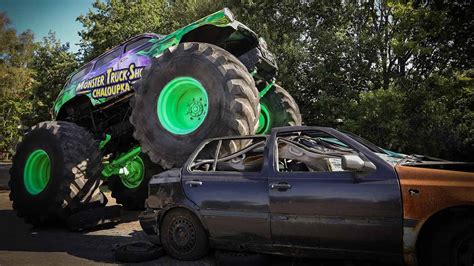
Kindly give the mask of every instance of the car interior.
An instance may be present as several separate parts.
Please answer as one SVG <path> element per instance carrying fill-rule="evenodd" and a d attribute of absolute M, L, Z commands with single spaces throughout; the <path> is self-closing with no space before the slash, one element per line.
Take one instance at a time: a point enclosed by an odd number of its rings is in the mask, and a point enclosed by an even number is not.
<path fill-rule="evenodd" d="M 277 144 L 276 157 L 278 161 L 278 172 L 322 172 L 343 171 L 341 161 L 343 155 L 358 154 L 354 150 L 339 141 L 333 137 L 321 132 L 292 132 L 288 134 L 277 135 Z M 264 152 L 266 139 L 262 137 L 256 137 L 254 138 L 247 138 L 215 140 L 207 144 L 196 157 L 191 164 L 190 171 L 215 171 L 238 172 L 258 172 L 262 169 Z"/>

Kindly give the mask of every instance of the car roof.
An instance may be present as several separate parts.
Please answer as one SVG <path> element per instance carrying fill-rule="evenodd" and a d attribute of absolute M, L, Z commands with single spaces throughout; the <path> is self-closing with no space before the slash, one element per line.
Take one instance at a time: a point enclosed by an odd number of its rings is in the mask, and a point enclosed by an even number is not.
<path fill-rule="evenodd" d="M 215 140 L 241 139 L 252 138 L 265 138 L 272 134 L 276 134 L 288 132 L 301 131 L 305 131 L 318 130 L 330 132 L 340 132 L 335 129 L 330 127 L 308 126 L 287 126 L 283 127 L 277 127 L 272 129 L 270 134 L 268 135 L 234 135 L 230 136 L 218 137 L 206 139 L 207 143 L 208 142 Z"/>

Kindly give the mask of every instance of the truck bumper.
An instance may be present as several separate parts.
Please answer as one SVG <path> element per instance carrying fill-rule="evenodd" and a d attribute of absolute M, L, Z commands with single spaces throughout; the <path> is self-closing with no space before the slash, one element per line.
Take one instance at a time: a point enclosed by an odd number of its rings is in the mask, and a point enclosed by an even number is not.
<path fill-rule="evenodd" d="M 157 236 L 159 237 L 158 220 L 158 213 L 160 213 L 156 210 L 148 208 L 139 215 L 139 221 L 142 228 L 144 232 L 148 235 Z"/>

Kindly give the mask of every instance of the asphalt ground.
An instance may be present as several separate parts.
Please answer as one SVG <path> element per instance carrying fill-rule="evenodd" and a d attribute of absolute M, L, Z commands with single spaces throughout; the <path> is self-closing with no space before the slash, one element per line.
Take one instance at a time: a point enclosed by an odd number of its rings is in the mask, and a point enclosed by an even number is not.
<path fill-rule="evenodd" d="M 149 240 L 148 236 L 142 231 L 137 219 L 139 212 L 123 211 L 121 223 L 101 226 L 92 230 L 81 232 L 73 232 L 60 225 L 54 225 L 46 227 L 34 227 L 26 223 L 16 215 L 9 200 L 8 181 L 8 171 L 9 165 L 1 164 L 0 169 L 0 265 L 92 265 L 119 264 L 114 257 L 114 250 L 125 244 L 142 240 Z M 270 264 L 279 266 L 294 265 L 307 266 L 312 265 L 317 266 L 382 265 L 378 263 L 341 261 L 326 261 L 273 256 Z M 208 257 L 198 261 L 189 262 L 175 260 L 167 256 L 141 264 L 148 265 L 215 265 L 214 257 L 211 253 Z M 108 205 L 115 205 L 115 201 L 111 198 L 110 193 L 106 193 L 109 200 Z"/>
<path fill-rule="evenodd" d="M 8 189 L 9 171 L 9 169 L 11 165 L 10 163 L 0 162 L 0 190 L 3 189 Z"/>

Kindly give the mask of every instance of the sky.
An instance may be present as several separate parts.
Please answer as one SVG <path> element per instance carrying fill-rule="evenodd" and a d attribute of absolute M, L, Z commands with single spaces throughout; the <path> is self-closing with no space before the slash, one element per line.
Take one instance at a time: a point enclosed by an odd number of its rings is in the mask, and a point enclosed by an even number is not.
<path fill-rule="evenodd" d="M 78 33 L 82 28 L 82 24 L 75 20 L 79 15 L 84 14 L 91 8 L 93 0 L 0 0 L 0 12 L 6 12 L 11 21 L 11 26 L 16 29 L 18 34 L 30 28 L 34 33 L 36 41 L 39 41 L 51 31 L 56 32 L 56 35 L 62 43 L 70 43 L 71 51 L 76 52 L 79 48 L 78 43 L 80 39 Z"/>

